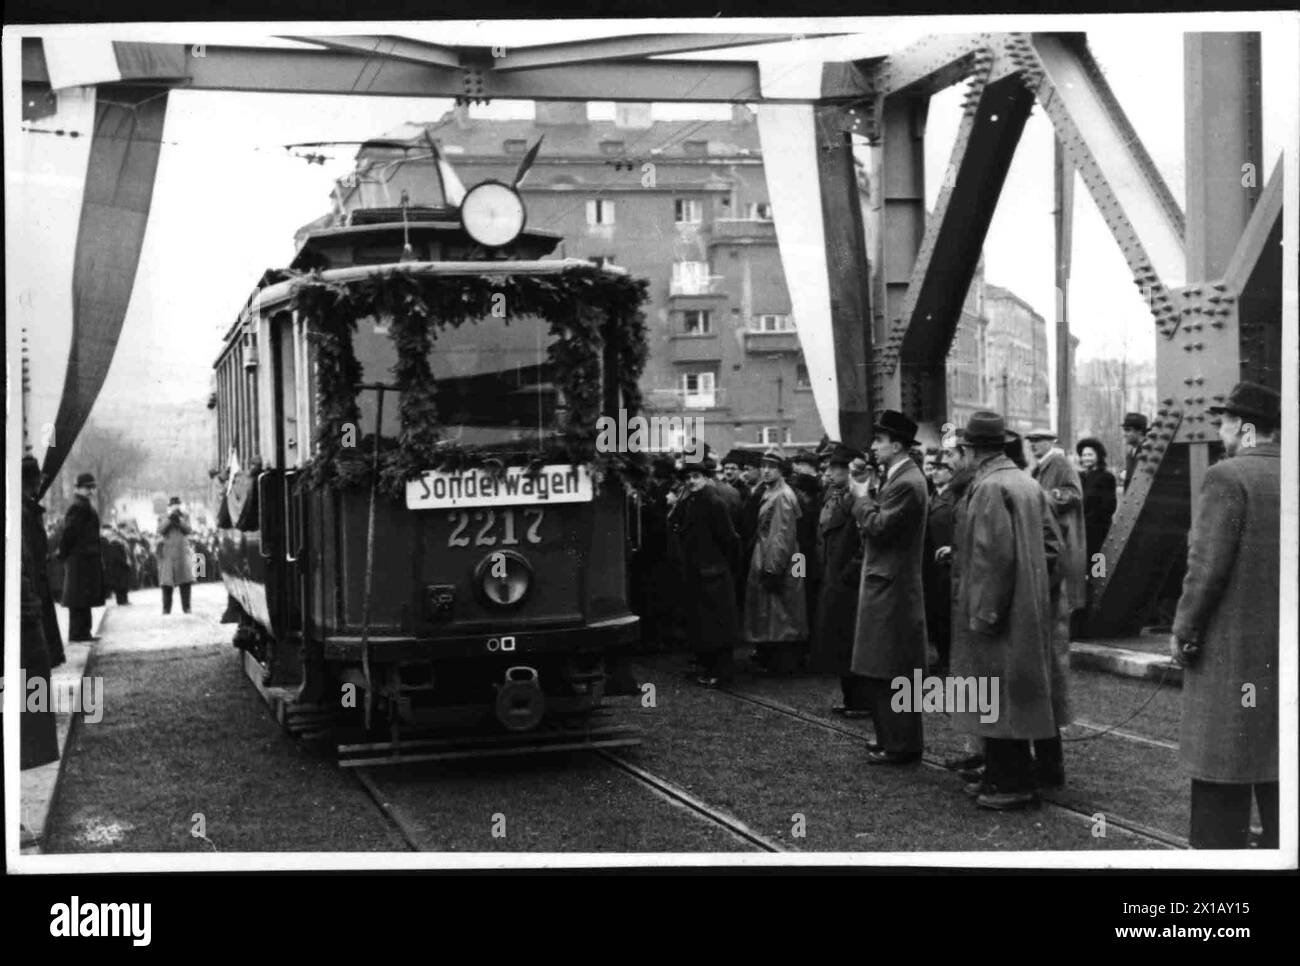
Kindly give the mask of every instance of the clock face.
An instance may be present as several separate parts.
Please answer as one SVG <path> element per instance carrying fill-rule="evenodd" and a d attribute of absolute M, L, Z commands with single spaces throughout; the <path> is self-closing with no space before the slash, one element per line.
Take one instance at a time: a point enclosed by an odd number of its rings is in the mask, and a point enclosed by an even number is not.
<path fill-rule="evenodd" d="M 518 237 L 525 223 L 525 210 L 522 200 L 516 191 L 502 183 L 489 181 L 478 184 L 465 195 L 461 205 L 461 218 L 463 226 L 472 239 L 482 245 L 490 247 L 502 247 Z"/>

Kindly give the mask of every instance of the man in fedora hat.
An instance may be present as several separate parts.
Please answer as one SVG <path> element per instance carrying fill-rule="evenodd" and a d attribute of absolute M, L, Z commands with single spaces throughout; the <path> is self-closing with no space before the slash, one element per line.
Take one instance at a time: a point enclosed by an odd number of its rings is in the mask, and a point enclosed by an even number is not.
<path fill-rule="evenodd" d="M 1060 546 L 1059 532 L 1042 489 L 1005 454 L 1008 437 L 1002 416 L 984 410 L 972 414 L 956 445 L 963 472 L 973 474 L 957 510 L 951 556 L 953 593 L 951 674 L 987 680 L 998 688 L 999 706 L 995 720 L 987 720 L 976 710 L 955 713 L 954 722 L 965 732 L 984 739 L 986 762 L 982 780 L 967 787 L 980 807 L 1001 810 L 1021 808 L 1038 803 L 1030 742 L 1056 738 L 1058 729 L 1053 706 L 1051 574 Z"/>
<path fill-rule="evenodd" d="M 798 499 L 784 478 L 789 466 L 777 450 L 768 450 L 761 459 L 762 486 L 753 545 L 748 562 L 748 573 L 744 606 L 744 638 L 756 646 L 755 660 L 763 669 L 783 671 L 792 670 L 797 663 L 796 647 L 809 638 L 804 585 L 808 561 L 796 561 L 798 549 L 798 522 L 802 513 Z"/>
<path fill-rule="evenodd" d="M 927 641 L 923 579 L 924 538 L 928 507 L 927 480 L 909 454 L 916 441 L 916 423 L 899 411 L 884 410 L 874 422 L 872 450 L 882 474 L 878 487 L 855 500 L 854 512 L 863 540 L 863 554 L 851 671 L 867 679 L 863 685 L 872 714 L 877 746 L 867 753 L 870 764 L 911 764 L 919 761 L 923 750 L 923 728 L 920 710 L 895 711 L 891 683 L 900 676 L 911 682 L 915 671 L 925 672 L 927 665 Z"/>
<path fill-rule="evenodd" d="M 1065 454 L 1057 445 L 1057 434 L 1046 428 L 1036 428 L 1025 435 L 1036 461 L 1031 474 L 1043 489 L 1060 532 L 1062 544 L 1056 568 L 1052 599 L 1053 663 L 1053 697 L 1058 729 L 1071 721 L 1068 697 L 1069 640 L 1074 613 L 1087 606 L 1087 573 L 1086 536 L 1081 479 Z M 1040 785 L 1056 788 L 1064 783 L 1063 748 L 1058 734 L 1055 738 L 1033 744 Z"/>
<path fill-rule="evenodd" d="M 853 514 L 854 497 L 850 488 L 849 466 L 858 453 L 842 444 L 836 446 L 827 457 L 829 479 L 818 520 L 817 567 L 821 580 L 810 652 L 810 666 L 816 670 L 839 675 L 843 702 L 833 711 L 851 717 L 870 717 L 870 708 L 864 688 L 865 680 L 851 671 L 851 663 L 861 567 L 861 539 Z"/>
<path fill-rule="evenodd" d="M 184 511 L 179 497 L 173 496 L 169 501 L 167 513 L 158 520 L 157 531 L 161 539 L 158 550 L 159 583 L 162 589 L 163 615 L 170 614 L 173 601 L 173 587 L 179 587 L 183 612 L 188 615 L 191 611 L 191 588 L 194 581 L 193 564 L 193 554 L 188 538 L 193 532 L 188 516 Z"/>
<path fill-rule="evenodd" d="M 1195 848 L 1228 849 L 1248 847 L 1252 794 L 1263 826 L 1262 848 L 1278 848 L 1279 596 L 1280 462 L 1280 395 L 1257 383 L 1243 382 L 1234 387 L 1224 404 L 1208 410 L 1222 419 L 1218 430 L 1227 457 L 1206 470 L 1188 542 L 1187 568 L 1173 626 L 1171 646 L 1175 660 L 1184 664 L 1179 755 L 1191 781 L 1190 844 Z"/>
<path fill-rule="evenodd" d="M 1125 492 L 1133 480 L 1141 450 L 1141 446 L 1148 429 L 1148 420 L 1146 416 L 1140 413 L 1126 413 L 1121 426 L 1124 435 L 1125 447 L 1125 475 L 1123 483 Z"/>
<path fill-rule="evenodd" d="M 56 555 L 63 562 L 65 570 L 62 603 L 69 611 L 69 642 L 89 642 L 95 640 L 91 632 L 91 608 L 103 606 L 105 598 L 102 551 L 99 516 L 91 501 L 96 491 L 96 481 L 91 473 L 82 473 L 77 477 L 73 500 L 65 515 L 63 530 Z"/>
<path fill-rule="evenodd" d="M 672 536 L 670 542 L 681 579 L 681 605 L 688 645 L 694 653 L 701 670 L 697 682 L 707 687 L 716 687 L 730 679 L 734 647 L 738 636 L 733 571 L 739 561 L 739 540 L 732 525 L 731 517 L 712 480 L 713 460 L 707 458 L 700 462 L 684 464 L 682 472 L 687 489 L 668 514 L 668 526 Z"/>

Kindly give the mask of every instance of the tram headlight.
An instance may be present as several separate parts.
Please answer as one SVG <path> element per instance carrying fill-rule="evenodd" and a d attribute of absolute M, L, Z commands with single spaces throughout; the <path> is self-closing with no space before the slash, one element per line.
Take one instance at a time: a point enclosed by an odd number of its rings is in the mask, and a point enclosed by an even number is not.
<path fill-rule="evenodd" d="M 478 563 L 475 573 L 475 584 L 483 603 L 500 608 L 509 608 L 521 605 L 530 592 L 533 581 L 533 570 L 525 557 L 515 551 L 504 550 L 491 552 Z"/>

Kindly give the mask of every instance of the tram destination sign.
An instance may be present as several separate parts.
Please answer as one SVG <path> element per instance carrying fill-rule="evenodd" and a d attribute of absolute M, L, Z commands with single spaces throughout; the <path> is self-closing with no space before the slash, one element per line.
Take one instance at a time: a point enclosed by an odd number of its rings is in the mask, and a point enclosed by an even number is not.
<path fill-rule="evenodd" d="M 471 469 L 454 473 L 427 470 L 419 479 L 408 481 L 406 491 L 406 507 L 413 510 L 431 510 L 488 506 L 501 506 L 590 502 L 593 498 L 593 487 L 591 475 L 587 467 L 562 464 L 546 464 L 535 474 L 529 474 L 526 467 L 508 467 L 501 477 L 486 469 Z"/>

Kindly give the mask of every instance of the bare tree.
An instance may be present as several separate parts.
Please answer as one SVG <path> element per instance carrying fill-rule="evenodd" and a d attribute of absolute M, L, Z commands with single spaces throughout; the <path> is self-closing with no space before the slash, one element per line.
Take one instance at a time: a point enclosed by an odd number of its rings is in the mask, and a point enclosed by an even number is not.
<path fill-rule="evenodd" d="M 117 497 L 127 490 L 144 467 L 147 454 L 146 449 L 121 430 L 103 426 L 91 420 L 86 423 L 70 451 L 61 475 L 71 484 L 79 474 L 88 472 L 94 475 L 97 486 L 96 504 L 102 517 L 106 508 L 114 507 Z"/>

